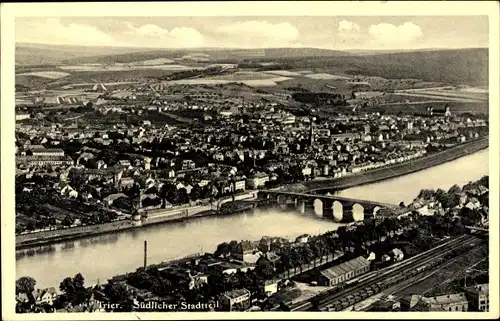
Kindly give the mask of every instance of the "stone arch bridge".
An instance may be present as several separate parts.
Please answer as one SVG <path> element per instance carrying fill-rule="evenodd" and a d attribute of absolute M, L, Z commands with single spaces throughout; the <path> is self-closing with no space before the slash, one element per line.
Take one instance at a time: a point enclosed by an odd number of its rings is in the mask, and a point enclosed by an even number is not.
<path fill-rule="evenodd" d="M 348 222 L 359 221 L 368 218 L 373 218 L 379 209 L 395 209 L 399 207 L 398 205 L 372 201 L 347 198 L 331 195 L 320 195 L 270 190 L 260 190 L 257 194 L 257 198 L 260 204 L 280 207 L 282 209 L 294 209 L 302 214 L 311 213 L 317 214 L 315 210 L 315 203 L 321 203 L 321 215 L 326 218 L 330 218 L 336 221 Z"/>

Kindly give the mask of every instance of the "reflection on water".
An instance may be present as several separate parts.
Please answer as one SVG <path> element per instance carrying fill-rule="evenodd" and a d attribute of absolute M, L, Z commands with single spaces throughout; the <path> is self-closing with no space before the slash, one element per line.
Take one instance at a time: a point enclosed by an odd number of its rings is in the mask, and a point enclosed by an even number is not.
<path fill-rule="evenodd" d="M 72 248 L 68 243 L 56 245 L 57 250 L 51 255 L 37 254 L 31 257 L 21 257 L 17 262 L 17 276 L 32 275 L 37 281 L 38 286 L 55 286 L 65 277 L 72 276 L 79 272 L 83 274 L 87 283 L 92 284 L 118 274 L 132 271 L 143 264 L 143 241 L 148 240 L 148 263 L 155 263 L 203 251 L 213 252 L 217 245 L 225 241 L 236 240 L 258 240 L 264 235 L 280 236 L 290 238 L 294 238 L 303 233 L 317 234 L 338 228 L 339 224 L 313 216 L 303 215 L 294 212 L 258 211 L 254 214 L 250 213 L 244 213 L 228 216 L 202 218 L 181 222 L 148 226 L 140 229 L 133 229 L 112 234 L 112 239 L 100 238 L 91 238 L 74 241 Z"/>
<path fill-rule="evenodd" d="M 34 249 L 27 250 L 16 256 L 17 262 L 16 267 L 17 277 L 28 275 L 36 279 L 38 288 L 58 285 L 64 278 L 80 272 L 84 275 L 87 284 L 93 284 L 118 274 L 132 271 L 143 264 L 143 241 L 148 240 L 148 263 L 156 263 L 202 251 L 210 252 L 215 250 L 216 246 L 224 241 L 237 240 L 258 240 L 264 235 L 285 237 L 291 239 L 305 233 L 316 234 L 336 229 L 340 224 L 328 220 L 324 220 L 314 215 L 301 215 L 297 213 L 276 211 L 258 211 L 254 214 L 245 213 L 228 216 L 210 217 L 166 224 L 161 224 L 123 231 L 111 234 L 91 237 L 55 245 L 53 251 L 36 253 Z M 422 188 L 448 188 L 455 184 L 464 184 L 477 179 L 488 172 L 488 155 L 487 150 L 437 167 L 378 183 L 350 189 L 339 192 L 342 196 L 398 204 L 402 201 L 410 203 Z"/>
<path fill-rule="evenodd" d="M 410 204 L 419 193 L 421 189 L 436 189 L 441 188 L 447 190 L 456 183 L 461 186 L 476 180 L 489 173 L 489 156 L 488 149 L 486 149 L 474 154 L 434 167 L 407 175 L 376 183 L 368 185 L 352 188 L 337 192 L 336 195 L 352 198 L 377 201 L 395 204 L 399 204 L 402 200 L 405 204 Z"/>

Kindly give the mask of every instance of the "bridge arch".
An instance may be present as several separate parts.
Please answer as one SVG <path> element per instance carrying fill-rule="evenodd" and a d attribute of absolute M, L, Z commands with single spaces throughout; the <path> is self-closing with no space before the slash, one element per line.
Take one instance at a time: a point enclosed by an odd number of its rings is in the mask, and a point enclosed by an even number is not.
<path fill-rule="evenodd" d="M 317 216 L 322 216 L 323 214 L 323 210 L 324 202 L 323 200 L 319 198 L 315 198 L 313 201 L 314 213 Z"/>
<path fill-rule="evenodd" d="M 287 206 L 287 195 L 278 195 L 276 198 L 276 202 L 280 210 L 286 210 Z"/>
<path fill-rule="evenodd" d="M 292 195 L 288 195 L 286 198 L 286 204 L 291 205 L 296 205 L 298 201 L 298 198 L 296 196 Z"/>
<path fill-rule="evenodd" d="M 365 214 L 365 207 L 358 203 L 354 203 L 352 207 L 352 212 L 353 220 L 356 221 L 360 221 L 364 220 Z"/>
<path fill-rule="evenodd" d="M 343 210 L 344 212 L 344 207 L 342 203 L 341 202 L 336 200 L 337 201 L 334 201 L 332 206 L 333 210 L 333 216 L 335 220 L 339 222 L 343 220 L 344 216 Z"/>

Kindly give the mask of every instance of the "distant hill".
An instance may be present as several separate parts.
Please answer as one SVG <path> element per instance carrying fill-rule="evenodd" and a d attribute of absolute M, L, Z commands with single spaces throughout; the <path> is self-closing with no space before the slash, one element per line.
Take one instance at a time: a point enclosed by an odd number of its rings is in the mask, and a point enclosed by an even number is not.
<path fill-rule="evenodd" d="M 353 54 L 340 51 L 310 48 L 293 48 L 259 49 L 214 49 L 193 49 L 171 50 L 162 50 L 135 52 L 91 57 L 83 57 L 69 60 L 69 63 L 77 64 L 78 63 L 126 63 L 161 58 L 179 58 L 193 53 L 200 54 L 205 54 L 210 60 L 236 60 L 256 58 L 268 58 L 270 59 L 292 57 L 296 58 L 301 57 L 327 57 L 353 55 Z"/>
<path fill-rule="evenodd" d="M 349 49 L 343 50 L 343 51 L 357 55 L 369 55 L 390 54 L 398 53 L 421 52 L 425 52 L 449 50 L 462 50 L 466 48 L 453 49 L 433 48 L 423 48 L 421 49 L 379 49 L 381 50 L 375 49 Z"/>
<path fill-rule="evenodd" d="M 212 60 L 229 59 L 270 58 L 297 57 L 320 57 L 347 56 L 354 55 L 351 53 L 335 50 L 311 48 L 284 48 L 260 49 L 215 48 L 171 49 L 133 48 L 104 47 L 70 46 L 18 43 L 16 46 L 16 64 L 21 65 L 33 65 L 56 64 L 66 63 L 71 64 L 94 63 L 110 64 L 115 63 L 124 63 L 161 58 L 178 58 L 192 53 L 207 54 Z"/>
<path fill-rule="evenodd" d="M 440 50 L 438 49 L 429 49 L 414 51 L 387 52 L 354 50 L 350 52 L 334 50 L 311 48 L 238 49 L 197 48 L 193 49 L 167 49 L 96 47 L 62 46 L 27 44 L 16 44 L 16 64 L 21 65 L 101 63 L 103 64 L 126 63 L 162 58 L 172 59 L 195 54 L 202 54 L 214 62 L 237 62 L 243 60 L 263 60 L 280 62 L 288 64 L 296 68 L 314 68 L 342 70 L 347 73 L 354 74 L 377 76 L 396 79 L 407 78 L 418 78 L 426 81 L 458 84 L 479 85 L 483 86 L 488 84 L 488 48 L 482 48 Z"/>
<path fill-rule="evenodd" d="M 91 57 L 103 55 L 120 54 L 147 50 L 147 48 L 135 48 L 113 47 L 94 47 L 80 46 L 58 45 L 35 44 L 29 43 L 16 43 L 15 58 L 16 65 L 45 65 L 60 64 L 67 60 L 85 57 Z"/>
<path fill-rule="evenodd" d="M 300 59 L 286 60 L 287 64 L 292 64 L 297 68 L 325 68 L 340 69 L 350 74 L 377 76 L 394 79 L 411 78 L 421 79 L 432 82 L 441 82 L 455 84 L 463 84 L 483 86 L 488 84 L 488 48 L 475 48 L 473 49 L 458 49 L 391 53 L 364 55 L 345 56 L 340 59 L 333 59 L 326 57 L 311 59 Z"/>

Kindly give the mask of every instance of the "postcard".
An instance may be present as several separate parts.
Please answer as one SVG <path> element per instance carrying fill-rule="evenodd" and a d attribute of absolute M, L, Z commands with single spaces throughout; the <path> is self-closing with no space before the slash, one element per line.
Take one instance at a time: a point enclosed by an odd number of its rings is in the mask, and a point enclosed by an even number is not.
<path fill-rule="evenodd" d="M 497 2 L 485 1 L 463 2 L 299 2 L 197 2 L 2 4 L 2 317 L 6 320 L 200 319 L 253 318 L 378 318 L 376 312 L 384 312 L 384 318 L 498 318 L 498 215 L 499 31 Z"/>

